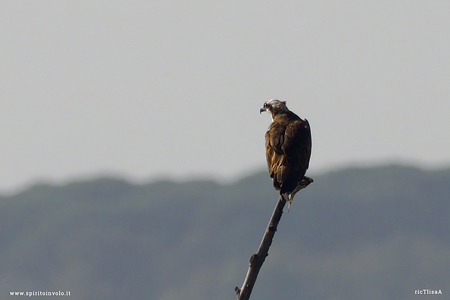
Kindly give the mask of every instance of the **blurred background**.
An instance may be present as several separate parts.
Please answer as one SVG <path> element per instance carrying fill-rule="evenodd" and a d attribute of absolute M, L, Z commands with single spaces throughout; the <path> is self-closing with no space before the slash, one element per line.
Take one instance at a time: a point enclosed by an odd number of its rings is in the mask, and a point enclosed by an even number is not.
<path fill-rule="evenodd" d="M 37 180 L 62 181 L 104 173 L 118 173 L 138 181 L 158 178 L 162 176 L 181 178 L 204 176 L 227 180 L 264 167 L 264 134 L 270 122 L 270 116 L 258 114 L 264 101 L 274 98 L 286 100 L 289 108 L 310 122 L 313 130 L 314 150 L 311 163 L 311 173 L 354 163 L 374 163 L 400 160 L 424 166 L 438 166 L 450 163 L 449 114 L 450 74 L 450 20 L 447 15 L 450 5 L 445 1 L 378 1 L 374 4 L 355 1 L 276 2 L 266 1 L 189 2 L 123 1 L 12 1 L 0 3 L 1 74 L 0 147 L 0 190 L 13 191 Z"/>
<path fill-rule="evenodd" d="M 328 299 L 407 299 L 414 297 L 414 289 L 448 289 L 450 280 L 449 241 L 443 229 L 448 228 L 448 191 L 450 164 L 449 114 L 450 76 L 450 3 L 445 1 L 380 1 L 369 3 L 348 0 L 303 2 L 293 1 L 162 2 L 158 1 L 13 1 L 0 3 L 0 181 L 2 236 L 2 295 L 12 290 L 62 289 L 71 291 L 73 299 L 142 299 L 226 299 L 234 297 L 233 287 L 242 285 L 250 255 L 256 250 L 277 198 L 265 171 L 264 135 L 271 118 L 258 110 L 270 98 L 285 100 L 289 108 L 312 124 L 313 150 L 309 173 L 317 181 L 296 197 L 299 203 L 283 220 L 269 259 L 255 288 L 256 299 L 289 298 Z"/>

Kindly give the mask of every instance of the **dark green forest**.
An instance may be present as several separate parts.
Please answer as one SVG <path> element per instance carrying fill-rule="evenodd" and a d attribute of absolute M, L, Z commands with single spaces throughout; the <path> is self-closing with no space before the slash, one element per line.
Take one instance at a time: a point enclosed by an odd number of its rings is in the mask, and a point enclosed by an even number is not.
<path fill-rule="evenodd" d="M 70 291 L 71 296 L 59 298 L 108 300 L 139 299 L 171 300 L 175 299 L 216 300 L 235 299 L 234 286 L 241 286 L 248 268 L 248 260 L 258 247 L 278 197 L 266 172 L 260 172 L 227 185 L 205 180 L 175 182 L 167 180 L 137 185 L 116 177 L 73 182 L 63 185 L 37 184 L 18 194 L 0 197 L 0 299 L 18 298 L 10 295 L 11 291 Z M 408 166 L 391 165 L 371 168 L 349 168 L 314 176 L 315 182 L 297 194 L 289 212 L 284 213 L 272 246 L 258 278 L 251 299 L 267 300 L 271 299 L 362 299 L 366 300 L 417 299 L 416 290 L 441 290 L 443 295 L 435 297 L 448 299 L 450 294 L 450 169 L 428 171 Z"/>

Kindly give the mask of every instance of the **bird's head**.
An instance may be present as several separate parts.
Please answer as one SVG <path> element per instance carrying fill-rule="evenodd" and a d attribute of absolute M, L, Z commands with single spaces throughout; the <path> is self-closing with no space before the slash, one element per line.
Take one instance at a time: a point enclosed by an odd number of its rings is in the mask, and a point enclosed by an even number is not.
<path fill-rule="evenodd" d="M 260 109 L 260 113 L 267 111 L 271 113 L 273 118 L 276 114 L 288 111 L 288 109 L 286 105 L 286 101 L 281 101 L 276 99 L 272 99 L 264 103 L 263 107 Z"/>

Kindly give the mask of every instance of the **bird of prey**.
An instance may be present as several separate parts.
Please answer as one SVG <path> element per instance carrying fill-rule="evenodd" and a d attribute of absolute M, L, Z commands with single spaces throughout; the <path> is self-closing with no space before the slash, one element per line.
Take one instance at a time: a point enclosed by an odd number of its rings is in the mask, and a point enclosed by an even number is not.
<path fill-rule="evenodd" d="M 269 173 L 273 181 L 273 185 L 275 189 L 280 191 L 280 195 L 291 204 L 294 196 L 298 191 L 310 184 L 313 180 L 305 175 L 309 165 L 312 144 L 310 127 L 308 121 L 299 117 L 287 108 L 286 102 L 275 99 L 272 99 L 264 103 L 263 107 L 260 109 L 260 113 L 266 111 L 272 114 L 272 122 L 265 136 L 266 155 Z"/>

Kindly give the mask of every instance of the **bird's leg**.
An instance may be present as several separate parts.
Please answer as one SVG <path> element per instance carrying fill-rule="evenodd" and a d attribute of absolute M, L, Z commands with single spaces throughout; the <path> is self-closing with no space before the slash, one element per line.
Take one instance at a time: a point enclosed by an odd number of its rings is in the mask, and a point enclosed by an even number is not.
<path fill-rule="evenodd" d="M 296 193 L 300 191 L 302 189 L 306 188 L 309 184 L 313 182 L 313 179 L 309 177 L 305 176 L 304 176 L 295 189 L 290 193 L 285 193 L 284 196 L 287 203 L 288 201 L 288 206 L 287 211 L 289 212 L 290 207 L 293 201 L 293 199 Z"/>
<path fill-rule="evenodd" d="M 289 212 L 291 205 L 293 201 L 294 194 L 293 193 L 289 193 L 288 196 L 288 200 L 289 202 L 287 210 Z"/>
<path fill-rule="evenodd" d="M 293 197 L 292 199 L 292 194 L 290 193 L 285 193 L 282 195 L 284 199 L 288 204 L 287 212 L 289 212 L 290 207 L 292 203 Z"/>

